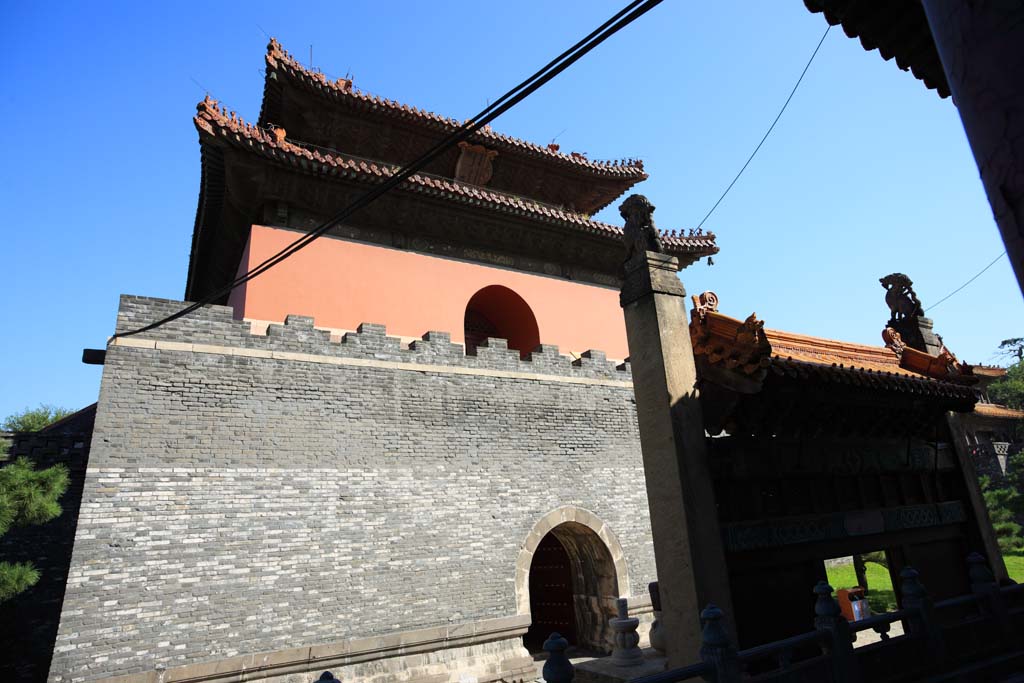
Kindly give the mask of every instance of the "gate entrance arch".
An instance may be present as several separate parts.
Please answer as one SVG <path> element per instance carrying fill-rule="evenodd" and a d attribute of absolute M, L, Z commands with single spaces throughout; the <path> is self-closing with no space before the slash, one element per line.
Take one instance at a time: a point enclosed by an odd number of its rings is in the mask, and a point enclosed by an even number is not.
<path fill-rule="evenodd" d="M 573 645 L 590 650 L 607 651 L 611 650 L 611 634 L 607 621 L 616 615 L 615 599 L 629 594 L 628 574 L 621 546 L 611 529 L 594 514 L 581 508 L 563 506 L 545 515 L 528 535 L 520 553 L 516 570 L 517 612 L 531 615 L 531 625 L 524 639 L 524 646 L 532 652 L 540 649 L 545 639 L 554 631 L 561 633 Z"/>

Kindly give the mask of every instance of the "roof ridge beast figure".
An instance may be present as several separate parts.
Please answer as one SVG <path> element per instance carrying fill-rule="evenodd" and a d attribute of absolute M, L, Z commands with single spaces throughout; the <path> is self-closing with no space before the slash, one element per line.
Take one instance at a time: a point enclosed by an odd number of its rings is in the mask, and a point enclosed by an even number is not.
<path fill-rule="evenodd" d="M 920 302 L 912 287 L 913 283 L 907 275 L 900 273 L 893 273 L 879 279 L 881 284 L 886 290 L 885 300 L 891 312 L 891 321 L 896 321 L 905 318 L 923 316 L 924 312 Z"/>

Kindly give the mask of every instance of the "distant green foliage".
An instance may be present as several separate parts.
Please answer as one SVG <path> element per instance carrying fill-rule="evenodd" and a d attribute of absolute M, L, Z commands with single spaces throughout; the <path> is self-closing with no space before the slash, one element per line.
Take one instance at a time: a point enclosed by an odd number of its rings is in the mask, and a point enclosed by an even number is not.
<path fill-rule="evenodd" d="M 1024 361 L 1019 361 L 1007 368 L 1007 374 L 991 383 L 988 389 L 989 398 L 994 402 L 1018 409 L 1024 409 Z"/>
<path fill-rule="evenodd" d="M 1024 452 L 1019 452 L 1008 459 L 1006 470 L 1006 484 L 999 488 L 994 488 L 991 479 L 987 476 L 979 477 L 979 483 L 1000 548 L 1004 554 L 1024 550 L 1024 530 L 1016 520 L 1024 511 L 1024 497 L 1021 493 L 1024 483 Z"/>
<path fill-rule="evenodd" d="M 13 527 L 44 523 L 61 515 L 61 507 L 58 500 L 67 489 L 69 478 L 67 467 L 58 465 L 42 470 L 36 470 L 28 458 L 20 458 L 0 469 L 0 536 Z M 39 572 L 27 563 L 16 564 L 3 562 L 0 566 L 0 603 L 35 584 L 39 578 Z"/>
<path fill-rule="evenodd" d="M 7 416 L 0 425 L 0 431 L 15 432 L 33 432 L 38 431 L 51 424 L 75 412 L 65 408 L 42 404 L 36 408 L 26 408 L 21 412 Z"/>
<path fill-rule="evenodd" d="M 877 554 L 872 553 L 864 556 L 869 589 L 866 595 L 872 613 L 876 614 L 893 611 L 897 608 L 896 599 L 888 569 L 884 566 L 868 558 Z M 836 590 L 844 588 L 852 588 L 858 585 L 853 563 L 827 567 L 827 575 L 830 585 Z M 880 553 L 884 558 L 884 553 Z"/>
<path fill-rule="evenodd" d="M 999 343 L 998 354 L 1005 356 L 1010 356 L 1014 357 L 1019 361 L 1024 360 L 1024 337 L 1005 339 Z"/>

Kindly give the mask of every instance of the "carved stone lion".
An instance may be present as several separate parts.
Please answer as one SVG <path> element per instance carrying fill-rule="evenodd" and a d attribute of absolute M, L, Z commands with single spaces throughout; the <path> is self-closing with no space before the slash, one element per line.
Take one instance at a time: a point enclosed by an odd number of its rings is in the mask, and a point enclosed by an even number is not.
<path fill-rule="evenodd" d="M 891 320 L 899 320 L 905 318 L 923 316 L 924 312 L 915 292 L 912 287 L 913 284 L 909 277 L 901 273 L 893 273 L 880 279 L 881 285 L 887 290 L 885 300 L 891 312 Z"/>
<path fill-rule="evenodd" d="M 653 220 L 653 214 L 655 208 L 644 195 L 634 194 L 627 198 L 619 208 L 620 214 L 625 221 L 623 239 L 627 249 L 626 261 L 638 254 L 649 251 L 662 253 L 664 249 Z"/>

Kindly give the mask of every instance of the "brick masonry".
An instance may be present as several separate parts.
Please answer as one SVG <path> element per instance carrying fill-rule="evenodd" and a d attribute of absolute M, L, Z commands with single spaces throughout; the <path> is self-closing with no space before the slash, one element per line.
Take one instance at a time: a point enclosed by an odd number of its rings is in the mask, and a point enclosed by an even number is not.
<path fill-rule="evenodd" d="M 643 471 L 628 365 L 616 367 L 595 350 L 575 362 L 544 346 L 527 361 L 495 339 L 469 357 L 443 333 L 431 332 L 405 349 L 380 326 L 367 324 L 335 343 L 308 318 L 293 317 L 257 336 L 226 307 L 209 307 L 149 333 L 116 340 L 108 348 L 75 545 L 50 677 L 54 681 L 90 680 L 409 630 L 508 617 L 517 613 L 516 565 L 527 536 L 541 517 L 564 505 L 589 510 L 621 541 L 631 594 L 642 597 L 655 575 Z M 125 296 L 117 317 L 120 332 L 180 309 L 180 302 Z"/>

